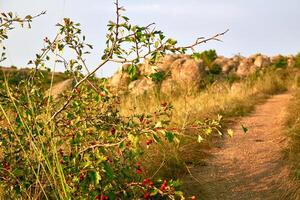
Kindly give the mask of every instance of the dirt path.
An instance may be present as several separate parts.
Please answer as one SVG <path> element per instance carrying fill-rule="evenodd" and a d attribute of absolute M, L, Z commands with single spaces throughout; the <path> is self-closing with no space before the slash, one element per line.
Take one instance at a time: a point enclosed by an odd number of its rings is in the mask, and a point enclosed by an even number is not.
<path fill-rule="evenodd" d="M 274 96 L 261 105 L 257 106 L 255 111 L 250 116 L 242 118 L 232 127 L 235 133 L 234 138 L 225 140 L 210 151 L 211 155 L 206 161 L 206 166 L 195 166 L 190 169 L 193 175 L 198 179 L 200 183 L 198 183 L 189 176 L 184 179 L 187 191 L 191 191 L 202 199 L 213 200 L 225 200 L 229 199 L 236 200 L 256 200 L 260 199 L 267 200 L 288 199 L 281 196 L 287 190 L 285 185 L 288 181 L 288 168 L 282 151 L 288 143 L 282 131 L 282 125 L 285 109 L 292 94 L 287 93 Z M 241 124 L 248 128 L 249 132 L 246 134 L 242 131 Z"/>
<path fill-rule="evenodd" d="M 65 80 L 54 85 L 53 86 L 51 90 L 51 95 L 52 95 L 54 99 L 58 97 L 59 93 L 60 94 L 67 89 L 71 87 L 72 81 L 72 79 L 68 79 L 66 80 Z M 49 94 L 49 92 L 48 90 L 46 94 Z"/>

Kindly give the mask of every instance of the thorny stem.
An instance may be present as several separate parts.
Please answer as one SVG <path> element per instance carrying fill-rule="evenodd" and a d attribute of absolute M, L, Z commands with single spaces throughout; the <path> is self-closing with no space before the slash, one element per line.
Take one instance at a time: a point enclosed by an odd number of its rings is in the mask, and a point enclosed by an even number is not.
<path fill-rule="evenodd" d="M 120 10 L 123 8 L 119 6 L 119 1 L 117 0 L 115 1 L 116 9 L 116 26 L 114 34 L 115 34 L 113 43 L 112 44 L 109 52 L 106 59 L 103 60 L 101 64 L 92 71 L 90 72 L 76 84 L 73 88 L 71 92 L 73 94 L 69 96 L 69 97 L 65 102 L 62 107 L 53 114 L 47 124 L 48 124 L 53 120 L 65 109 L 66 109 L 69 104 L 74 97 L 75 97 L 74 93 L 79 86 L 86 81 L 93 75 L 103 66 L 109 61 L 117 63 L 123 63 L 134 62 L 136 59 L 129 60 L 125 58 L 123 59 L 113 59 L 112 57 L 114 53 L 115 48 L 121 40 L 125 39 L 123 38 L 119 38 L 120 16 Z M 182 47 L 176 47 L 169 50 L 179 50 L 183 48 L 188 49 L 192 49 L 196 46 L 200 44 L 205 43 L 212 40 L 221 41 L 218 37 L 222 36 L 228 32 L 230 30 L 226 30 L 226 31 L 217 34 L 213 36 L 206 39 L 202 37 L 197 39 L 193 44 L 188 46 Z M 146 53 L 144 55 L 140 55 L 138 51 L 138 46 L 137 49 L 137 56 L 140 58 L 146 59 L 146 57 L 150 55 L 152 52 L 159 51 L 166 45 L 166 41 L 165 43 L 161 43 L 161 45 L 155 49 L 151 50 L 151 49 Z M 152 23 L 145 27 L 147 28 L 151 27 L 154 23 Z M 88 67 L 84 64 L 86 63 L 84 61 L 83 63 L 86 69 Z M 132 36 L 135 36 L 135 33 L 133 33 Z"/>

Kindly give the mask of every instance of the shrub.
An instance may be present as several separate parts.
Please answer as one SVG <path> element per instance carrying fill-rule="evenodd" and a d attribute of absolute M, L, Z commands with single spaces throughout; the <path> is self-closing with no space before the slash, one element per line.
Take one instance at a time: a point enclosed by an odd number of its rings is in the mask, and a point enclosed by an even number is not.
<path fill-rule="evenodd" d="M 278 60 L 274 63 L 273 64 L 274 67 L 277 68 L 283 68 L 287 67 L 288 62 L 287 64 L 287 58 L 283 56 L 280 56 Z"/>
<path fill-rule="evenodd" d="M 200 58 L 205 62 L 203 63 L 207 66 L 210 66 L 213 61 L 217 58 L 217 54 L 215 50 L 214 51 L 213 49 L 204 51 L 200 54 Z"/>
<path fill-rule="evenodd" d="M 215 75 L 219 75 L 222 71 L 222 67 L 221 69 L 220 65 L 216 64 L 213 64 L 209 69 L 209 73 Z"/>
<path fill-rule="evenodd" d="M 167 53 L 182 53 L 203 42 L 215 39 L 225 33 L 218 34 L 210 39 L 196 42 L 189 47 L 177 47 L 175 40 L 165 37 L 161 31 L 153 30 L 152 25 L 144 26 L 131 25 L 128 18 L 120 14 L 124 9 L 115 1 L 117 21 L 109 21 L 106 47 L 103 53 L 101 62 L 93 71 L 89 70 L 84 58 L 92 47 L 81 34 L 80 25 L 67 18 L 58 24 L 58 36 L 52 40 L 44 38 L 45 45 L 41 53 L 36 54 L 36 58 L 30 61 L 34 69 L 28 78 L 23 79 L 16 85 L 11 85 L 5 80 L 1 82 L 1 91 L 7 98 L 7 103 L 0 104 L 1 118 L 5 120 L 6 125 L 0 128 L 1 150 L 6 149 L 0 155 L 0 187 L 3 187 L 4 198 L 21 199 L 121 199 L 167 199 L 184 198 L 182 192 L 178 191 L 179 182 L 175 180 L 162 180 L 154 174 L 149 174 L 145 169 L 142 156 L 149 146 L 155 144 L 162 145 L 166 142 L 176 145 L 179 141 L 180 132 L 169 127 L 172 107 L 169 103 L 163 103 L 155 113 L 145 114 L 132 114 L 128 116 L 122 116 L 119 112 L 119 97 L 109 93 L 105 86 L 105 82 L 94 77 L 95 73 L 108 62 L 113 62 L 132 65 L 129 71 L 133 80 L 138 76 L 137 67 L 145 58 L 154 63 L 163 55 Z M 71 90 L 65 92 L 55 99 L 49 95 L 43 86 L 45 79 L 41 70 L 51 58 L 49 54 L 56 54 L 71 49 L 77 56 L 73 59 L 66 59 L 61 54 L 61 60 L 54 61 L 64 63 L 69 79 L 73 79 L 75 83 Z M 0 33 L 1 41 L 7 38 L 7 31 L 14 28 L 13 24 L 17 22 L 30 23 L 34 17 L 28 16 L 23 20 L 18 17 L 13 17 L 12 13 L 7 14 L 1 12 L 0 23 L 7 28 Z M 209 126 L 200 125 L 198 129 L 202 131 L 209 130 Z M 153 78 L 159 82 L 163 74 L 156 74 Z M 8 17 L 9 24 L 4 23 Z M 54 84 L 52 76 L 50 85 Z"/>
<path fill-rule="evenodd" d="M 295 57 L 295 62 L 294 66 L 297 68 L 300 68 L 300 53 L 298 53 Z"/>
<path fill-rule="evenodd" d="M 140 74 L 138 70 L 138 66 L 137 65 L 133 65 L 133 64 L 129 66 L 126 72 L 127 72 L 131 81 L 137 80 L 139 78 Z"/>
<path fill-rule="evenodd" d="M 150 74 L 150 76 L 149 76 L 152 80 L 153 82 L 157 84 L 161 84 L 163 80 L 165 80 L 168 75 L 167 74 L 165 71 L 160 71 Z"/>

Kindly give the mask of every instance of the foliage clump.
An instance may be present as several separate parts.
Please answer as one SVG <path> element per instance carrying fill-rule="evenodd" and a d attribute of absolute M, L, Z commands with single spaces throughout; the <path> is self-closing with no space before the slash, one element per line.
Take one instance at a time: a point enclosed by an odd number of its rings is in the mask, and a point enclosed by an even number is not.
<path fill-rule="evenodd" d="M 86 38 L 81 33 L 80 24 L 73 22 L 70 18 L 65 18 L 62 23 L 57 24 L 58 30 L 57 36 L 53 39 L 44 38 L 45 46 L 30 63 L 35 68 L 30 72 L 30 76 L 22 78 L 18 84 L 12 85 L 5 79 L 1 82 L 3 86 L 1 91 L 5 96 L 7 100 L 4 105 L 1 101 L 0 108 L 1 112 L 0 121 L 5 123 L 0 129 L 0 185 L 4 190 L 3 196 L 18 199 L 32 198 L 39 199 L 184 199 L 184 195 L 178 188 L 180 182 L 172 179 L 165 180 L 148 173 L 143 163 L 143 153 L 154 144 L 163 146 L 165 143 L 180 144 L 180 132 L 170 128 L 170 119 L 172 115 L 172 105 L 164 102 L 155 113 L 134 114 L 127 116 L 120 115 L 118 108 L 121 98 L 112 94 L 106 89 L 105 81 L 95 78 L 95 73 L 108 62 L 127 64 L 132 66 L 128 72 L 132 74 L 131 79 L 136 79 L 138 66 L 147 58 L 153 63 L 157 62 L 160 57 L 168 53 L 183 53 L 202 43 L 212 40 L 216 40 L 225 32 L 210 38 L 201 40 L 197 39 L 194 44 L 184 47 L 176 47 L 177 41 L 164 36 L 163 32 L 153 29 L 153 23 L 146 26 L 131 25 L 128 18 L 120 13 L 125 9 L 116 1 L 116 20 L 109 22 L 105 49 L 100 63 L 95 69 L 90 70 L 84 57 L 94 47 L 86 42 Z M 45 87 L 41 87 L 45 82 L 43 70 L 50 60 L 55 57 L 54 62 L 61 63 L 65 66 L 67 77 L 75 82 L 71 89 L 63 93 L 57 99 L 50 96 Z M 23 19 L 2 13 L 0 20 L 0 41 L 7 39 L 7 31 L 13 29 L 15 23 L 29 24 L 34 17 L 28 16 Z M 210 120 L 206 120 L 204 124 L 196 124 L 195 128 L 200 132 L 208 129 L 210 125 Z M 71 50 L 76 56 L 72 59 L 65 59 L 63 53 L 67 50 Z M 165 74 L 159 73 L 152 76 L 153 81 L 160 82 Z M 49 86 L 51 91 L 54 80 L 54 73 Z"/>
<path fill-rule="evenodd" d="M 159 71 L 154 73 L 153 73 L 149 75 L 149 76 L 153 82 L 159 85 L 161 84 L 163 80 L 165 80 L 168 75 L 169 74 L 164 71 Z"/>
<path fill-rule="evenodd" d="M 287 67 L 288 63 L 287 58 L 283 56 L 280 55 L 278 59 L 278 60 L 275 61 L 275 63 L 273 63 L 273 67 L 278 68 L 283 68 Z"/>
<path fill-rule="evenodd" d="M 294 66 L 297 68 L 300 68 L 300 53 L 298 53 L 295 57 L 295 62 Z"/>

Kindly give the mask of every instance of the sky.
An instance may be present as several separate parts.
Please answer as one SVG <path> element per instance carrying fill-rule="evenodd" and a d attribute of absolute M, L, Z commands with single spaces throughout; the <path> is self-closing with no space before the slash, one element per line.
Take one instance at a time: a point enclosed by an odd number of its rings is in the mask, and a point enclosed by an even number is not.
<path fill-rule="evenodd" d="M 191 44 L 196 38 L 201 36 L 208 37 L 220 32 L 230 29 L 228 33 L 222 38 L 223 42 L 212 41 L 200 46 L 197 50 L 201 51 L 209 49 L 215 49 L 219 55 L 223 55 L 229 57 L 238 54 L 248 56 L 257 53 L 262 53 L 270 56 L 279 54 L 288 55 L 300 52 L 300 27 L 299 23 L 300 15 L 300 0 L 228 0 L 120 0 L 120 4 L 126 8 L 125 15 L 129 17 L 133 24 L 146 25 L 155 21 L 156 28 L 163 31 L 167 36 L 178 40 L 180 45 Z M 115 19 L 113 0 L 7 0 L 0 0 L 0 12 L 11 11 L 22 16 L 38 14 L 42 11 L 47 11 L 46 15 L 40 17 L 34 21 L 30 30 L 18 28 L 9 33 L 9 39 L 4 43 L 7 47 L 8 59 L 0 65 L 26 67 L 29 60 L 34 58 L 43 46 L 43 37 L 53 38 L 57 30 L 56 24 L 66 16 L 79 23 L 88 42 L 95 46 L 90 55 L 86 58 L 89 68 L 94 68 L 100 61 L 105 42 L 106 25 L 109 20 Z M 111 76 L 120 66 L 116 64 L 109 64 L 98 72 L 98 76 Z M 57 66 L 56 71 L 63 71 L 63 66 Z"/>

